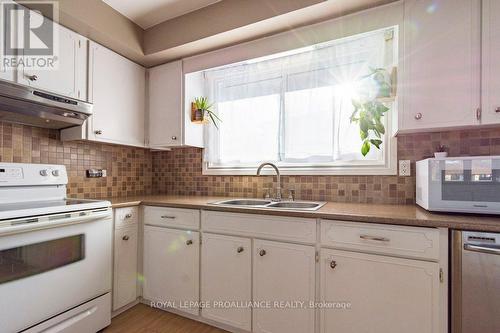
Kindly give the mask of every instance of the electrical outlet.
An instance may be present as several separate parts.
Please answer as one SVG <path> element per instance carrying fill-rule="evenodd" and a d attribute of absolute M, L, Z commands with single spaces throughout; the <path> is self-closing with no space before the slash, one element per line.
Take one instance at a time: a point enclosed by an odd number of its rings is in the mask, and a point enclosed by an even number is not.
<path fill-rule="evenodd" d="M 399 160 L 399 176 L 411 176 L 411 161 L 409 160 Z"/>

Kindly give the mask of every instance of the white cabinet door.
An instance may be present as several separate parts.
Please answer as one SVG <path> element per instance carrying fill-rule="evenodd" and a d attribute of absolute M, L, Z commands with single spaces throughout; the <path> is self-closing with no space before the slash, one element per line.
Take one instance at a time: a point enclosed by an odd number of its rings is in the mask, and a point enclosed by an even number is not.
<path fill-rule="evenodd" d="M 114 266 L 113 305 L 113 310 L 116 310 L 136 300 L 137 296 L 137 265 L 138 243 L 138 234 L 137 225 L 133 225 L 128 227 L 116 230 L 115 229 L 114 252 Z"/>
<path fill-rule="evenodd" d="M 315 301 L 315 247 L 260 240 L 254 240 L 253 296 L 253 302 L 271 302 L 271 309 L 254 308 L 253 313 L 253 332 L 260 333 L 295 333 L 314 332 L 314 310 L 309 307 L 309 302 Z M 297 302 L 304 302 L 305 308 L 294 308 Z"/>
<path fill-rule="evenodd" d="M 482 89 L 483 93 L 482 100 L 483 115 L 482 120 L 482 124 L 496 124 L 500 123 L 500 64 L 498 60 L 500 57 L 500 22 L 496 19 L 500 13 L 500 2 L 497 0 L 483 0 L 482 5 L 482 32 L 483 36 L 482 43 L 482 76 L 483 80 Z"/>
<path fill-rule="evenodd" d="M 87 54 L 88 40 L 84 37 L 56 23 L 53 22 L 54 32 L 58 41 L 54 46 L 58 49 L 54 50 L 57 59 L 54 62 L 54 68 L 45 68 L 39 69 L 26 66 L 20 66 L 18 73 L 18 81 L 19 83 L 69 97 L 85 101 L 87 100 Z M 30 13 L 30 20 L 35 20 L 39 19 L 40 15 L 32 11 Z M 25 53 L 21 52 L 19 56 L 23 57 Z"/>
<path fill-rule="evenodd" d="M 352 306 L 347 309 L 322 309 L 320 319 L 321 333 L 341 332 L 346 333 L 439 333 L 440 303 L 440 288 L 439 267 L 437 263 L 343 251 L 322 249 L 320 286 L 321 302 L 329 303 L 334 302 L 348 302 Z"/>
<path fill-rule="evenodd" d="M 218 302 L 251 302 L 251 240 L 246 238 L 234 237 L 211 234 L 204 233 L 201 254 L 201 301 L 212 305 Z M 242 308 L 219 306 L 216 307 L 213 306 L 202 309 L 202 316 L 209 319 L 248 331 L 251 331 L 251 308 L 241 307 Z"/>
<path fill-rule="evenodd" d="M 154 147 L 160 147 L 177 146 L 182 145 L 183 125 L 183 78 L 182 61 L 177 61 L 149 69 L 149 146 Z"/>
<path fill-rule="evenodd" d="M 132 146 L 144 146 L 145 136 L 144 126 L 145 108 L 145 87 L 146 73 L 143 67 L 96 43 L 90 41 L 90 70 L 89 74 L 90 86 L 89 100 L 93 103 L 93 114 L 89 130 L 88 139 Z"/>
<path fill-rule="evenodd" d="M 5 54 L 5 50 L 7 45 L 7 40 L 3 37 L 8 33 L 12 33 L 11 28 L 6 25 L 8 24 L 0 24 L 0 56 L 1 54 L 0 63 L 0 79 L 10 81 L 14 81 L 14 72 L 11 68 L 7 68 L 4 63 L 4 59 L 3 55 Z M 1 5 L 9 4 L 13 4 L 14 2 L 10 0 L 4 0 Z M 3 10 L 0 10 L 1 15 Z"/>
<path fill-rule="evenodd" d="M 402 115 L 398 130 L 406 132 L 475 125 L 479 123 L 476 112 L 480 106 L 480 0 L 406 0 L 404 4 L 404 82 L 402 82 L 403 102 Z"/>
<path fill-rule="evenodd" d="M 0 63 L 0 79 L 10 81 L 14 81 L 15 77 L 14 76 L 14 72 L 15 72 L 12 68 L 5 66 L 4 62 L 4 58 L 3 56 L 5 53 L 6 41 L 4 37 L 3 39 L 4 33 L 4 29 L 6 29 L 3 24 L 0 24 L 0 56 L 1 54 Z"/>
<path fill-rule="evenodd" d="M 160 302 L 166 302 L 164 307 L 174 307 L 179 310 L 187 312 L 194 315 L 198 315 L 199 311 L 198 307 L 190 307 L 189 302 L 199 302 L 199 232 L 177 230 L 173 229 L 149 226 L 144 226 L 144 248 L 143 273 L 144 277 L 143 296 L 146 300 Z"/>

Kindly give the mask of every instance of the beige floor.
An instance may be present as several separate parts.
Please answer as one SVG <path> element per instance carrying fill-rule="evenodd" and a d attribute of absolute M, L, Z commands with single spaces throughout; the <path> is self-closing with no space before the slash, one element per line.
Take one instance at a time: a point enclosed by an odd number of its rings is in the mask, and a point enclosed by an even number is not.
<path fill-rule="evenodd" d="M 227 333 L 226 331 L 209 326 L 205 324 L 166 312 L 161 310 L 155 309 L 143 304 L 139 304 L 112 319 L 111 325 L 102 332 L 108 333 L 194 333 Z"/>

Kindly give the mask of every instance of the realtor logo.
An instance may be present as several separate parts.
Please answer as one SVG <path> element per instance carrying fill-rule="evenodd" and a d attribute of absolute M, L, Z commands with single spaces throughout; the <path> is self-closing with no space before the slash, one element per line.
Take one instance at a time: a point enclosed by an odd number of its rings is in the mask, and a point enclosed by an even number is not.
<path fill-rule="evenodd" d="M 57 1 L 18 1 L 15 3 L 11 1 L 4 1 L 0 0 L 0 12 L 1 18 L 0 22 L 5 22 L 1 25 L 2 65 L 5 67 L 16 68 L 20 66 L 39 69 L 54 69 L 57 64 L 58 39 L 57 30 L 52 20 L 45 17 L 44 15 L 51 16 L 53 20 L 58 20 L 58 5 Z"/>

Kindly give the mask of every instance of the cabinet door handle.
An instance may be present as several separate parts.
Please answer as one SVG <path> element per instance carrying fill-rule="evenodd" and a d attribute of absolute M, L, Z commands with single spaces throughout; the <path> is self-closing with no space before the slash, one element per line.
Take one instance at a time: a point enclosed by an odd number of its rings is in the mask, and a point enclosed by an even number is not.
<path fill-rule="evenodd" d="M 132 214 L 129 213 L 125 215 L 125 218 L 128 219 L 132 217 Z"/>
<path fill-rule="evenodd" d="M 171 140 L 177 140 L 177 137 L 175 136 L 170 137 L 173 139 Z"/>
<path fill-rule="evenodd" d="M 193 240 L 187 240 L 186 242 L 186 246 L 187 244 L 188 246 L 193 244 Z"/>
<path fill-rule="evenodd" d="M 337 266 L 337 265 L 336 261 L 332 260 L 330 263 L 330 267 L 331 269 L 335 269 Z"/>
<path fill-rule="evenodd" d="M 27 75 L 27 78 L 31 81 L 36 81 L 38 80 L 38 76 L 36 75 Z"/>
<path fill-rule="evenodd" d="M 96 130 L 93 132 L 97 135 L 101 135 L 103 133 L 102 130 Z"/>
<path fill-rule="evenodd" d="M 242 253 L 244 250 L 244 248 L 240 246 L 240 247 L 237 248 L 237 253 Z"/>
<path fill-rule="evenodd" d="M 122 237 L 122 240 L 127 241 L 129 240 L 129 236 L 127 235 L 126 235 Z"/>
<path fill-rule="evenodd" d="M 360 239 L 373 241 L 384 242 L 389 242 L 390 240 L 389 238 L 383 237 L 374 236 L 366 235 L 359 235 Z"/>
<path fill-rule="evenodd" d="M 266 253 L 266 250 L 262 249 L 259 251 L 259 254 L 261 257 L 265 255 L 266 255 L 267 251 Z"/>
<path fill-rule="evenodd" d="M 500 107 L 497 107 L 495 110 L 496 113 L 500 113 Z"/>
<path fill-rule="evenodd" d="M 415 119 L 418 120 L 422 119 L 423 116 L 422 113 L 418 113 L 415 115 Z"/>
<path fill-rule="evenodd" d="M 162 215 L 161 218 L 164 219 L 174 219 L 177 217 L 173 216 L 167 215 Z"/>

